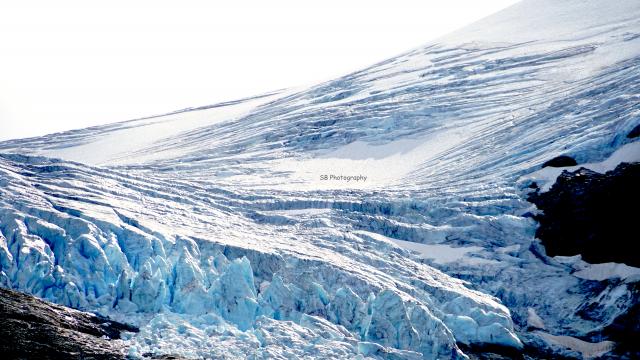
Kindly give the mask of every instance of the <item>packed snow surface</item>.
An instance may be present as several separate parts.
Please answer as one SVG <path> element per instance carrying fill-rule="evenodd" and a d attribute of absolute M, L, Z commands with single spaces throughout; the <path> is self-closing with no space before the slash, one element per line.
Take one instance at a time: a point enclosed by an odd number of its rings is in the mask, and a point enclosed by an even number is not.
<path fill-rule="evenodd" d="M 557 336 L 542 332 L 537 332 L 540 336 L 548 342 L 554 345 L 568 348 L 581 354 L 584 359 L 592 359 L 604 355 L 612 349 L 614 345 L 611 341 L 604 341 L 596 343 L 587 342 L 570 336 Z"/>
<path fill-rule="evenodd" d="M 633 305 L 629 268 L 585 264 L 578 259 L 549 258 L 534 236 L 536 224 L 527 214 L 537 211 L 526 199 L 527 188 L 544 162 L 558 155 L 570 155 L 582 164 L 637 160 L 637 143 L 625 136 L 640 120 L 640 4 L 636 1 L 526 0 L 459 32 L 358 72 L 305 89 L 296 89 L 148 118 L 33 138 L 0 142 L 0 284 L 76 308 L 94 311 L 140 325 L 141 333 L 129 335 L 130 356 L 173 354 L 196 358 L 465 358 L 458 345 L 492 344 L 519 349 L 525 343 L 548 347 L 552 351 L 581 351 L 586 357 L 611 350 L 611 344 L 583 340 Z M 614 272 L 626 281 L 608 281 Z"/>
<path fill-rule="evenodd" d="M 640 279 L 640 268 L 628 266 L 624 264 L 614 263 L 602 263 L 600 264 L 588 264 L 582 269 L 574 273 L 574 276 L 585 279 L 600 281 L 610 279 L 615 279 L 639 281 Z"/>

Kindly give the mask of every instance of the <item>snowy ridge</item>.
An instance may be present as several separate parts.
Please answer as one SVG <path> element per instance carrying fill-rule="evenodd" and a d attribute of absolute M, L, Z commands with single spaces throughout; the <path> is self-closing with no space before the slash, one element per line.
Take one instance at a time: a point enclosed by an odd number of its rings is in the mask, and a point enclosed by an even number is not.
<path fill-rule="evenodd" d="M 518 349 L 523 343 L 572 356 L 575 346 L 598 353 L 612 349 L 594 334 L 634 305 L 633 275 L 621 283 L 592 272 L 577 272 L 575 261 L 548 257 L 534 236 L 536 223 L 524 214 L 537 211 L 526 199 L 527 188 L 542 163 L 558 155 L 571 155 L 581 164 L 611 164 L 621 149 L 638 149 L 627 135 L 640 119 L 640 4 L 632 2 L 528 0 L 427 46 L 327 83 L 174 114 L 35 138 L 0 142 L 0 258 L 2 284 L 68 305 L 138 321 L 142 333 L 130 339 L 132 356 L 150 352 L 216 357 L 435 358 L 465 357 L 455 344 L 497 344 Z M 365 176 L 365 181 L 323 180 L 322 175 Z M 531 331 L 543 324 L 545 332 Z"/>

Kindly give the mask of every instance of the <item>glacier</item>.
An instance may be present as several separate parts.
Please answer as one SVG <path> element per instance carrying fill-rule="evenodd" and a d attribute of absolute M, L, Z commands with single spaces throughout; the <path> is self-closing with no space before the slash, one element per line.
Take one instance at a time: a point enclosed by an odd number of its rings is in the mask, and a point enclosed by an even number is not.
<path fill-rule="evenodd" d="M 302 332 L 322 348 L 333 341 L 349 341 L 343 356 L 394 351 L 463 357 L 455 342 L 492 342 L 519 347 L 521 343 L 515 334 L 509 310 L 493 297 L 467 288 L 464 282 L 413 260 L 407 253 L 384 242 L 376 243 L 312 223 L 307 231 L 285 231 L 286 224 L 254 223 L 255 211 L 231 198 L 226 202 L 204 190 L 193 193 L 191 188 L 179 189 L 169 184 L 149 183 L 147 179 L 61 160 L 11 155 L 1 155 L 0 166 L 3 181 L 1 214 L 2 252 L 2 284 L 75 308 L 91 310 L 152 327 L 148 332 L 153 333 L 174 314 L 182 314 L 177 331 L 178 336 L 193 336 L 187 329 L 225 333 L 230 330 L 251 338 L 259 352 L 265 339 L 283 332 Z M 473 331 L 465 330 L 464 340 L 454 338 L 452 331 L 467 319 L 473 323 Z M 352 248 L 353 242 L 363 243 L 360 251 Z M 365 260 L 376 259 L 379 263 L 369 264 Z M 285 323 L 274 325 L 273 320 Z M 240 231 L 246 226 L 252 230 Z"/>
<path fill-rule="evenodd" d="M 602 330 L 638 303 L 637 276 L 618 277 L 593 274 L 599 268 L 576 257 L 549 257 L 535 234 L 537 224 L 530 215 L 538 210 L 526 199 L 533 181 L 551 185 L 560 170 L 540 166 L 557 155 L 570 155 L 581 165 L 610 167 L 621 161 L 638 161 L 637 140 L 626 136 L 640 121 L 640 5 L 635 1 L 525 0 L 503 11 L 417 49 L 343 77 L 307 88 L 283 90 L 260 96 L 143 119 L 0 143 L 0 286 L 22 291 L 69 307 L 91 311 L 140 326 L 140 333 L 126 335 L 130 358 L 172 354 L 190 358 L 335 358 L 416 359 L 469 358 L 476 347 L 491 346 L 517 352 L 538 351 L 578 358 L 606 354 L 614 345 L 602 341 Z M 329 175 L 356 177 L 364 181 L 337 181 Z M 623 264 L 610 266 L 634 275 L 635 270 Z"/>

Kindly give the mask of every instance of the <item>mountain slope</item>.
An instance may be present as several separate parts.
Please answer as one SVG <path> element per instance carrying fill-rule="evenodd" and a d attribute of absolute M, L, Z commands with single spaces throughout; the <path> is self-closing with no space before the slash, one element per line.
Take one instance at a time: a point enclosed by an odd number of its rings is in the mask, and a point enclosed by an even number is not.
<path fill-rule="evenodd" d="M 626 314 L 638 301 L 635 279 L 594 281 L 573 275 L 590 266 L 576 258 L 547 257 L 535 236 L 536 222 L 526 214 L 537 211 L 526 199 L 531 181 L 544 182 L 537 172 L 542 164 L 558 155 L 571 155 L 579 164 L 600 162 L 620 150 L 628 161 L 640 161 L 637 143 L 627 136 L 640 120 L 640 5 L 635 1 L 569 1 L 527 0 L 435 42 L 347 76 L 306 89 L 286 90 L 258 97 L 151 118 L 45 136 L 0 143 L 0 257 L 2 284 L 67 305 L 136 320 L 143 329 L 132 341 L 132 353 L 183 353 L 187 356 L 328 357 L 465 357 L 457 344 L 532 348 L 575 356 L 591 356 L 584 346 L 608 352 L 612 347 L 601 330 Z M 554 336 L 573 336 L 588 342 L 564 341 Z M 159 328 L 171 338 L 155 335 Z"/>

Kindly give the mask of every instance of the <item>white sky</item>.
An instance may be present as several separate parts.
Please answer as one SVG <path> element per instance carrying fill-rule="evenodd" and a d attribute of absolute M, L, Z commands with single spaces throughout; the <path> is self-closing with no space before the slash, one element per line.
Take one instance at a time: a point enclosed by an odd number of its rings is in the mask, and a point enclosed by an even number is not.
<path fill-rule="evenodd" d="M 21 0 L 0 3 L 0 140 L 31 136 L 129 119 L 254 95 L 273 90 L 318 82 L 348 73 L 409 50 L 517 2 L 513 0 L 332 1 L 244 1 L 155 1 Z"/>

